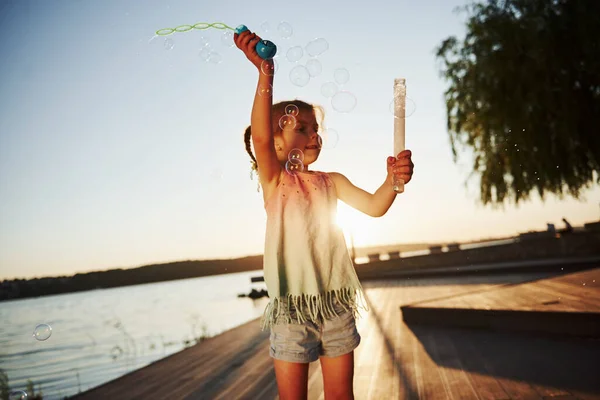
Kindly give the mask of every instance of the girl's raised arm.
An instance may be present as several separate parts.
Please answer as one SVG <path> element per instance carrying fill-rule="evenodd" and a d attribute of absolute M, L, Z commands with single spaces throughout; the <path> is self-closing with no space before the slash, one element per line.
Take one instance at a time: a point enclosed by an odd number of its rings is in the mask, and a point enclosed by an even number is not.
<path fill-rule="evenodd" d="M 278 160 L 274 145 L 273 132 L 271 119 L 272 117 L 272 94 L 273 74 L 269 75 L 263 72 L 261 65 L 265 63 L 265 70 L 273 70 L 273 60 L 263 60 L 258 54 L 255 49 L 256 43 L 262 39 L 248 30 L 233 36 L 237 47 L 241 49 L 249 60 L 254 64 L 258 71 L 259 75 L 257 89 L 255 95 L 251 116 L 251 136 L 257 160 L 259 178 L 263 187 L 275 185 L 282 171 L 281 165 Z"/>
<path fill-rule="evenodd" d="M 409 150 L 404 150 L 395 157 L 388 157 L 387 162 L 387 176 L 384 182 L 377 190 L 374 194 L 367 192 L 351 183 L 344 175 L 334 172 L 328 174 L 334 183 L 338 198 L 352 207 L 372 217 L 380 217 L 385 215 L 394 201 L 397 194 L 393 189 L 393 176 L 395 174 L 407 184 L 411 181 L 415 164 L 412 161 L 412 152 Z"/>

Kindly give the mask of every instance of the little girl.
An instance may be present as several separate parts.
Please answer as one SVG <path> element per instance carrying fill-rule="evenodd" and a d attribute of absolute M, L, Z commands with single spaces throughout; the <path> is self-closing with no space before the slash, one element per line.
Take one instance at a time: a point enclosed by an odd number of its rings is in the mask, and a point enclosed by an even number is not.
<path fill-rule="evenodd" d="M 394 173 L 408 183 L 414 170 L 410 151 L 406 150 L 387 160 L 387 179 L 375 193 L 371 194 L 355 186 L 342 173 L 309 171 L 308 167 L 317 160 L 321 150 L 321 142 L 316 112 L 321 109 L 299 100 L 289 101 L 272 104 L 273 60 L 262 60 L 254 49 L 260 37 L 249 31 L 234 35 L 235 43 L 259 71 L 258 84 L 251 115 L 251 124 L 245 132 L 245 143 L 262 187 L 267 222 L 263 270 L 270 300 L 262 319 L 262 329 L 270 329 L 270 355 L 273 359 L 280 399 L 307 398 L 308 364 L 320 359 L 323 376 L 325 399 L 353 399 L 354 349 L 360 344 L 360 336 L 356 330 L 355 319 L 360 299 L 362 308 L 366 310 L 362 289 L 349 254 L 342 231 L 334 222 L 338 199 L 366 214 L 375 217 L 384 216 L 396 197 L 392 183 Z"/>

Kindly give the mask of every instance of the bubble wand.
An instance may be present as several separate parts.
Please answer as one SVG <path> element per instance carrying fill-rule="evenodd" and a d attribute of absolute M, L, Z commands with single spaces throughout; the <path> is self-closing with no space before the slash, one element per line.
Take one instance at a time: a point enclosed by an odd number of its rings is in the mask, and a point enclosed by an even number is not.
<path fill-rule="evenodd" d="M 399 78 L 394 80 L 394 157 L 397 157 L 398 154 L 405 149 L 405 127 L 406 91 L 406 86 L 405 79 Z M 395 174 L 393 176 L 393 190 L 397 193 L 402 193 L 404 190 L 404 181 Z"/>
<path fill-rule="evenodd" d="M 240 25 L 235 29 L 221 22 L 210 23 L 200 22 L 193 25 L 181 25 L 175 28 L 161 28 L 154 33 L 158 36 L 167 36 L 176 33 L 188 32 L 194 29 L 203 30 L 210 28 L 222 30 L 228 29 L 233 31 L 238 34 L 240 34 L 249 29 L 244 25 Z M 272 42 L 268 40 L 261 40 L 256 44 L 255 48 L 259 56 L 264 59 L 270 59 L 275 56 L 277 49 L 276 45 Z"/>

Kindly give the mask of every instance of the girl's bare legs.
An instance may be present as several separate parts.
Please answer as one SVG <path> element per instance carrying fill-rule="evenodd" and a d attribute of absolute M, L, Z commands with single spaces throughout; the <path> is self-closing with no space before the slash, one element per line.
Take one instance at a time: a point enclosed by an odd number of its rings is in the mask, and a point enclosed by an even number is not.
<path fill-rule="evenodd" d="M 351 352 L 337 357 L 320 357 L 321 366 L 323 377 L 325 400 L 354 400 L 353 389 L 354 361 L 354 351 Z"/>
<path fill-rule="evenodd" d="M 308 375 L 309 365 L 308 363 L 296 363 L 273 359 L 280 400 L 306 400 L 307 398 Z"/>

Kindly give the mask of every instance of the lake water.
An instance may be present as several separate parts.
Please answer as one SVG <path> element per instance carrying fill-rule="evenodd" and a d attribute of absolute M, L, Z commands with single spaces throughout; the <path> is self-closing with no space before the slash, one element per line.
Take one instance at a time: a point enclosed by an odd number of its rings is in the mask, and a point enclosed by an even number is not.
<path fill-rule="evenodd" d="M 61 399 L 104 383 L 195 344 L 195 339 L 205 334 L 213 336 L 261 316 L 269 298 L 253 299 L 236 297 L 240 293 L 249 293 L 252 288 L 266 289 L 264 283 L 250 283 L 250 277 L 262 275 L 262 271 L 247 272 L 76 293 L 4 302 L 0 302 L 0 368 L 7 374 L 11 390 L 25 390 L 28 379 L 34 383 L 36 391 L 40 387 L 45 399 Z M 51 337 L 41 341 L 33 337 L 33 331 L 38 324 L 48 324 L 52 329 Z"/>

